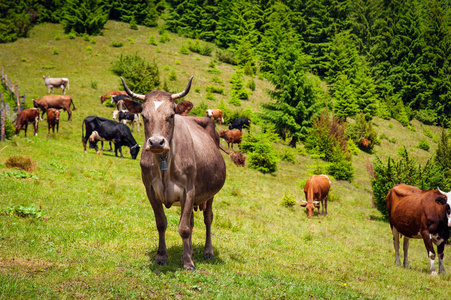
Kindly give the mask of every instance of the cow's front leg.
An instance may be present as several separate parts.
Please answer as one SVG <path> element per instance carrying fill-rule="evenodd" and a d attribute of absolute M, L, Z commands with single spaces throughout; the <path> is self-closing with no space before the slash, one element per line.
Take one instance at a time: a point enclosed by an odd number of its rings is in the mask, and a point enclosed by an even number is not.
<path fill-rule="evenodd" d="M 423 230 L 421 233 L 426 249 L 428 253 L 428 257 L 430 262 L 430 274 L 433 275 L 437 275 L 437 274 L 434 262 L 436 254 L 435 253 L 432 242 L 429 232 L 427 230 Z"/>
<path fill-rule="evenodd" d="M 156 197 L 152 187 L 150 187 L 150 180 L 147 180 L 144 174 L 143 172 L 143 182 L 146 181 L 149 183 L 147 184 L 145 183 L 146 188 L 146 192 L 148 196 L 149 201 L 153 209 L 157 228 L 159 236 L 159 241 L 156 259 L 155 260 L 156 264 L 161 265 L 166 264 L 167 260 L 167 250 L 165 242 L 165 232 L 167 228 L 167 221 L 162 204 Z"/>
<path fill-rule="evenodd" d="M 206 238 L 204 250 L 204 254 L 206 259 L 214 259 L 213 246 L 212 247 L 211 232 L 211 226 L 213 219 L 213 215 L 212 208 L 213 198 L 212 198 L 206 202 L 206 210 L 205 208 L 203 212 L 204 218 L 204 223 L 206 227 Z"/>
<path fill-rule="evenodd" d="M 194 222 L 193 207 L 195 191 L 193 186 L 191 189 L 186 193 L 185 198 L 182 202 L 182 209 L 180 221 L 179 226 L 179 233 L 182 239 L 183 245 L 183 251 L 182 256 L 183 264 L 183 268 L 187 270 L 196 270 L 193 261 L 193 252 L 191 238 L 192 230 L 192 226 Z"/>
<path fill-rule="evenodd" d="M 324 199 L 324 213 L 323 211 L 324 215 L 327 215 L 327 203 L 328 197 L 327 195 Z"/>
<path fill-rule="evenodd" d="M 408 237 L 404 236 L 403 244 L 403 248 L 404 256 L 403 266 L 408 269 L 409 268 L 408 257 L 409 239 Z"/>
<path fill-rule="evenodd" d="M 400 266 L 399 249 L 399 240 L 400 236 L 399 233 L 395 227 L 392 227 L 393 239 L 394 248 L 395 252 L 395 265 Z"/>
<path fill-rule="evenodd" d="M 439 274 L 441 274 L 446 275 L 446 274 L 443 261 L 444 257 L 444 254 L 445 242 L 442 242 L 441 244 L 437 246 L 437 250 L 439 261 Z"/>

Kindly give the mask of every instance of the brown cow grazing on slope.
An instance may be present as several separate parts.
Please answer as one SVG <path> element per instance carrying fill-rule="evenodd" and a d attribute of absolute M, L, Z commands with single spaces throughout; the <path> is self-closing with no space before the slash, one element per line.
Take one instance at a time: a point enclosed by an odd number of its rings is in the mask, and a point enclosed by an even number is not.
<path fill-rule="evenodd" d="M 49 135 L 50 134 L 50 130 L 51 128 L 54 134 L 55 132 L 55 125 L 57 129 L 57 133 L 59 130 L 59 124 L 60 110 L 53 108 L 49 108 L 47 111 L 47 115 L 48 131 Z"/>
<path fill-rule="evenodd" d="M 214 121 L 216 121 L 220 124 L 222 124 L 224 123 L 223 114 L 222 110 L 218 109 L 207 109 L 206 112 L 206 116 L 210 118 Z"/>
<path fill-rule="evenodd" d="M 165 264 L 167 260 L 167 250 L 165 240 L 165 233 L 167 226 L 167 221 L 163 207 L 169 208 L 173 205 L 181 205 L 181 215 L 178 230 L 183 242 L 182 260 L 184 269 L 194 270 L 193 255 L 193 248 L 191 239 L 194 223 L 193 208 L 200 207 L 203 211 L 204 221 L 206 228 L 206 238 L 204 253 L 207 259 L 214 259 L 211 237 L 211 226 L 213 218 L 212 205 L 215 194 L 219 192 L 224 184 L 226 176 L 225 162 L 218 148 L 219 138 L 214 128 L 214 122 L 205 117 L 185 117 L 176 114 L 176 104 L 174 100 L 185 96 L 189 91 L 192 80 L 192 76 L 187 86 L 181 93 L 173 94 L 163 91 L 153 91 L 144 95 L 136 94 L 129 90 L 124 80 L 121 77 L 125 89 L 130 96 L 144 102 L 124 99 L 125 105 L 131 113 L 141 113 L 144 121 L 145 135 L 144 149 L 140 160 L 142 178 L 148 197 L 153 209 L 159 236 L 159 242 L 156 260 L 156 264 Z"/>
<path fill-rule="evenodd" d="M 228 148 L 230 148 L 230 143 L 233 150 L 233 144 L 236 143 L 238 144 L 241 143 L 242 133 L 240 130 L 236 129 L 231 130 L 227 130 L 225 131 L 221 129 L 219 132 L 219 137 L 223 138 L 227 143 L 228 144 Z"/>
<path fill-rule="evenodd" d="M 68 113 L 68 120 L 72 122 L 72 113 L 70 107 L 72 104 L 73 110 L 76 110 L 74 103 L 71 96 L 65 95 L 46 95 L 48 96 L 44 96 L 37 100 L 33 99 L 34 107 L 39 108 L 42 110 L 41 120 L 48 108 L 65 109 Z"/>
<path fill-rule="evenodd" d="M 114 90 L 110 91 L 104 95 L 99 97 L 102 105 L 106 99 L 111 98 L 111 96 L 125 95 L 128 94 L 124 91 L 121 91 Z"/>
<path fill-rule="evenodd" d="M 60 88 L 62 89 L 62 93 L 66 94 L 66 88 L 69 89 L 69 79 L 67 78 L 52 78 L 48 76 L 43 76 L 45 83 L 48 89 L 48 93 L 50 93 L 51 90 L 53 94 L 53 88 Z"/>
<path fill-rule="evenodd" d="M 306 207 L 308 219 L 314 215 L 314 208 L 317 207 L 318 209 L 318 216 L 320 216 L 320 207 L 319 203 L 321 203 L 321 208 L 322 210 L 321 215 L 327 215 L 327 201 L 331 183 L 329 179 L 326 175 L 314 175 L 307 180 L 304 188 L 304 192 L 306 197 L 306 201 L 300 206 Z"/>
<path fill-rule="evenodd" d="M 404 253 L 404 267 L 408 269 L 408 253 L 409 239 L 414 238 L 422 238 L 426 247 L 430 264 L 430 274 L 437 275 L 434 263 L 436 254 L 433 247 L 433 243 L 437 246 L 437 250 L 439 259 L 439 273 L 445 274 L 443 261 L 445 244 L 450 235 L 451 219 L 451 192 L 445 193 L 439 190 L 422 190 L 417 187 L 403 184 L 400 184 L 393 187 L 388 193 L 386 197 L 386 201 L 389 218 L 390 226 L 392 230 L 395 250 L 395 264 L 400 266 L 399 251 L 399 239 L 402 234 L 404 237 L 403 247 Z"/>
<path fill-rule="evenodd" d="M 25 134 L 25 138 L 27 135 L 27 128 L 29 123 L 32 123 L 34 126 L 34 135 L 37 136 L 38 128 L 39 114 L 39 110 L 36 108 L 29 108 L 21 111 L 18 116 L 15 127 L 15 134 L 19 134 L 19 131 L 24 127 Z"/>

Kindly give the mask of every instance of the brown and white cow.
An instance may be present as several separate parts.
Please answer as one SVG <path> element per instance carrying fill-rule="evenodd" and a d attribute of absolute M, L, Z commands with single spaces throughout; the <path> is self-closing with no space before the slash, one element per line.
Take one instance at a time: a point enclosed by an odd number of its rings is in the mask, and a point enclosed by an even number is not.
<path fill-rule="evenodd" d="M 46 95 L 37 100 L 36 99 L 32 99 L 34 104 L 34 107 L 39 108 L 43 111 L 42 112 L 41 119 L 47 111 L 49 107 L 50 108 L 63 109 L 67 111 L 68 113 L 68 120 L 72 122 L 72 112 L 70 108 L 71 104 L 73 108 L 73 110 L 76 110 L 74 103 L 71 96 L 65 95 Z"/>
<path fill-rule="evenodd" d="M 106 99 L 111 98 L 111 96 L 125 95 L 128 94 L 124 91 L 112 90 L 105 94 L 106 95 L 100 96 L 101 105 L 102 104 L 103 104 Z"/>
<path fill-rule="evenodd" d="M 49 134 L 51 128 L 54 134 L 55 132 L 55 125 L 58 133 L 59 129 L 59 124 L 60 110 L 53 108 L 48 108 L 47 113 L 48 132 Z"/>
<path fill-rule="evenodd" d="M 240 130 L 236 129 L 231 130 L 227 130 L 225 131 L 221 129 L 219 132 L 219 137 L 223 138 L 227 143 L 228 144 L 228 148 L 230 148 L 230 143 L 233 150 L 233 144 L 236 143 L 238 144 L 241 143 L 242 133 Z"/>
<path fill-rule="evenodd" d="M 217 123 L 222 124 L 224 123 L 223 114 L 222 110 L 218 109 L 207 109 L 206 112 L 206 116 L 210 118 L 214 121 L 219 122 Z"/>
<path fill-rule="evenodd" d="M 32 123 L 34 126 L 34 135 L 37 136 L 38 130 L 39 114 L 39 110 L 36 108 L 29 108 L 21 111 L 18 116 L 15 126 L 15 134 L 19 134 L 19 131 L 24 127 L 25 134 L 25 138 L 27 135 L 27 130 L 28 124 Z"/>
<path fill-rule="evenodd" d="M 69 89 L 69 79 L 67 78 L 52 78 L 48 76 L 43 76 L 45 83 L 48 89 L 48 93 L 50 93 L 51 90 L 53 94 L 53 88 L 61 88 L 62 92 L 62 93 L 66 94 L 66 88 Z"/>
<path fill-rule="evenodd" d="M 400 266 L 399 251 L 399 245 L 400 235 L 404 236 L 403 246 L 404 254 L 404 260 L 403 264 L 405 268 L 409 268 L 408 259 L 408 253 L 409 239 L 417 239 L 422 238 L 426 247 L 430 264 L 430 274 L 437 275 L 434 263 L 436 255 L 432 244 L 436 244 L 439 260 L 439 273 L 445 274 L 443 261 L 445 244 L 450 235 L 451 219 L 451 213 L 450 209 L 451 201 L 451 192 L 445 193 L 439 190 L 422 190 L 417 187 L 404 184 L 400 184 L 393 187 L 388 193 L 386 197 L 386 201 L 390 225 L 393 235 L 395 254 L 395 264 Z"/>
<path fill-rule="evenodd" d="M 157 227 L 159 234 L 159 244 L 156 259 L 156 264 L 165 264 L 167 260 L 167 250 L 165 240 L 165 233 L 167 226 L 167 221 L 163 207 L 169 208 L 173 205 L 181 205 L 181 215 L 178 230 L 183 242 L 182 260 L 184 269 L 194 270 L 193 255 L 193 248 L 191 239 L 194 223 L 194 208 L 200 207 L 203 211 L 204 221 L 206 228 L 206 240 L 204 250 L 205 258 L 210 259 L 214 258 L 211 236 L 211 226 L 213 218 L 212 205 L 215 194 L 219 192 L 224 184 L 226 176 L 225 162 L 218 148 L 219 138 L 214 128 L 214 122 L 205 117 L 181 116 L 176 114 L 176 104 L 174 100 L 185 96 L 189 91 L 193 77 L 191 77 L 187 86 L 184 91 L 174 94 L 163 91 L 153 91 L 144 95 L 136 94 L 129 90 L 124 80 L 121 77 L 125 89 L 130 96 L 143 102 L 124 99 L 125 104 L 128 110 L 133 113 L 141 113 L 145 129 L 145 141 L 140 163 L 143 183 L 154 212 Z"/>
<path fill-rule="evenodd" d="M 307 208 L 307 215 L 310 219 L 314 214 L 314 207 L 318 208 L 318 216 L 320 216 L 320 207 L 319 203 L 321 203 L 321 215 L 327 215 L 327 203 L 331 182 L 326 175 L 314 175 L 308 179 L 305 185 L 304 190 L 306 201 L 300 205 Z"/>

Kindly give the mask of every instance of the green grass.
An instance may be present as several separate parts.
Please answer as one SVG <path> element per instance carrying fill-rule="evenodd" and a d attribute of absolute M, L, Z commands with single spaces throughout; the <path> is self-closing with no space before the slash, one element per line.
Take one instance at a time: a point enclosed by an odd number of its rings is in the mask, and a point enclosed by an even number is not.
<path fill-rule="evenodd" d="M 195 272 L 183 271 L 181 262 L 182 242 L 177 230 L 180 208 L 167 209 L 168 225 L 166 236 L 169 256 L 167 266 L 154 265 L 158 239 L 153 213 L 141 182 L 139 159 L 133 161 L 125 147 L 123 160 L 106 151 L 99 157 L 92 148 L 85 155 L 81 142 L 81 122 L 87 115 L 97 115 L 111 118 L 112 109 L 101 105 L 98 97 L 110 90 L 119 88 L 119 80 L 108 68 L 122 54 L 136 54 L 157 62 L 161 72 L 167 64 L 177 75 L 177 80 L 168 82 L 171 90 L 180 91 L 185 87 L 189 77 L 194 74 L 193 88 L 201 87 L 200 93 L 191 92 L 186 98 L 197 105 L 204 101 L 206 88 L 215 79 L 224 83 L 225 95 L 215 94 L 215 100 L 207 102 L 213 106 L 229 99 L 230 89 L 229 80 L 234 71 L 231 66 L 217 63 L 220 74 L 210 74 L 208 68 L 211 58 L 195 54 L 181 55 L 178 51 L 187 40 L 169 33 L 170 41 L 159 45 L 161 53 L 147 43 L 151 35 L 160 40 L 158 30 L 140 27 L 138 31 L 129 29 L 127 24 L 109 21 L 104 36 L 97 36 L 90 56 L 86 50 L 86 42 L 80 37 L 68 40 L 60 25 L 45 24 L 34 27 L 29 39 L 21 39 L 13 44 L 0 44 L 0 63 L 8 74 L 27 94 L 27 100 L 47 94 L 42 75 L 70 78 L 70 91 L 76 106 L 72 122 L 67 121 L 66 112 L 62 113 L 59 134 L 48 134 L 45 122 L 41 122 L 38 136 L 18 137 L 0 144 L 0 174 L 18 171 L 5 166 L 5 161 L 14 154 L 30 157 L 37 166 L 31 174 L 37 177 L 0 176 L 0 299 L 63 298 L 252 299 L 447 299 L 451 288 L 450 275 L 431 277 L 425 247 L 421 240 L 410 241 L 410 270 L 394 266 L 394 251 L 389 226 L 372 204 L 370 179 L 365 165 L 375 157 L 361 151 L 352 161 L 357 174 L 353 183 L 333 180 L 327 217 L 307 219 L 305 210 L 298 205 L 304 199 L 303 184 L 312 173 L 316 163 L 311 157 L 294 152 L 295 163 L 280 160 L 277 173 L 263 174 L 251 169 L 235 167 L 226 156 L 227 182 L 215 198 L 212 236 L 215 255 L 215 261 L 204 261 L 203 254 L 205 231 L 202 214 L 196 211 L 193 238 Z M 417 162 L 424 163 L 434 152 L 438 145 L 429 137 L 401 126 L 397 121 L 375 118 L 375 129 L 397 142 L 392 143 L 385 139 L 374 150 L 384 161 L 388 156 L 396 157 L 398 148 L 404 145 Z M 272 87 L 267 81 L 254 78 L 256 89 L 243 105 L 258 111 L 260 103 L 270 100 L 265 90 Z M 20 205 L 27 208 L 33 206 L 41 212 L 41 218 L 9 216 L 2 213 L 8 208 Z M 441 129 L 413 122 L 413 126 L 430 132 L 438 137 Z M 290 209 L 280 203 L 285 195 L 292 195 L 297 203 Z M 419 141 L 424 139 L 432 146 L 428 152 L 415 147 Z M 450 251 L 448 246 L 445 255 L 445 267 L 451 275 Z M 134 131 L 134 136 L 141 145 L 145 136 Z M 282 154 L 287 144 L 278 143 L 275 149 Z M 111 47 L 112 42 L 125 42 L 122 48 Z M 59 49 L 59 55 L 52 55 L 53 48 Z M 133 37 L 134 45 L 125 41 Z M 55 41 L 57 35 L 64 37 Z"/>

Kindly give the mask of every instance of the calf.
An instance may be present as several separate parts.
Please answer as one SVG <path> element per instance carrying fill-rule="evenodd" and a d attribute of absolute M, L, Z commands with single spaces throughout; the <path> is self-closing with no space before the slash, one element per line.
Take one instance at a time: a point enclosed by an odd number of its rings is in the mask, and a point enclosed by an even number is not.
<path fill-rule="evenodd" d="M 47 117 L 48 129 L 48 133 L 50 133 L 50 129 L 52 128 L 53 134 L 55 131 L 55 126 L 56 124 L 57 132 L 59 131 L 59 124 L 60 110 L 53 108 L 49 108 L 47 111 Z"/>
<path fill-rule="evenodd" d="M 82 141 L 85 153 L 86 151 L 86 144 L 89 138 L 90 148 L 94 148 L 99 155 L 97 144 L 97 141 L 113 141 L 115 148 L 115 155 L 118 156 L 118 150 L 122 159 L 123 157 L 121 146 L 128 146 L 130 149 L 130 153 L 133 159 L 136 159 L 140 149 L 140 147 L 135 140 L 132 135 L 129 128 L 125 125 L 108 119 L 94 116 L 90 116 L 85 118 L 82 124 Z M 86 126 L 86 133 L 83 131 Z"/>
<path fill-rule="evenodd" d="M 331 183 L 329 179 L 326 175 L 314 175 L 308 179 L 305 185 L 304 190 L 306 201 L 300 205 L 307 208 L 307 215 L 310 219 L 314 214 L 314 207 L 318 208 L 318 216 L 320 216 L 320 207 L 319 203 L 321 203 L 322 210 L 321 215 L 327 215 L 327 201 Z"/>
<path fill-rule="evenodd" d="M 228 128 L 229 129 L 239 129 L 241 132 L 243 127 L 248 128 L 249 128 L 250 124 L 251 124 L 251 120 L 247 118 L 237 118 L 231 123 L 229 123 Z"/>
<path fill-rule="evenodd" d="M 25 138 L 27 135 L 27 128 L 29 123 L 33 123 L 34 127 L 34 134 L 36 137 L 38 132 L 39 110 L 36 108 L 29 108 L 21 111 L 18 116 L 15 126 L 15 134 L 18 135 L 20 130 L 24 127 L 25 134 Z"/>
<path fill-rule="evenodd" d="M 206 112 L 206 116 L 213 120 L 214 121 L 219 122 L 217 123 L 222 124 L 224 123 L 223 114 L 222 110 L 218 109 L 207 109 Z"/>
<path fill-rule="evenodd" d="M 223 138 L 227 143 L 228 144 L 228 148 L 230 148 L 230 143 L 232 147 L 233 150 L 233 144 L 236 143 L 241 143 L 242 132 L 241 131 L 237 129 L 231 130 L 227 130 L 225 131 L 221 129 L 219 132 L 219 137 Z"/>
<path fill-rule="evenodd" d="M 395 251 L 395 264 L 400 266 L 399 251 L 399 245 L 400 235 L 404 236 L 403 246 L 404 254 L 404 267 L 408 269 L 408 253 L 409 239 L 417 239 L 422 238 L 426 247 L 430 264 L 430 274 L 437 275 L 434 263 L 436 255 L 432 244 L 436 244 L 439 260 L 439 273 L 445 274 L 443 261 L 445 244 L 450 235 L 451 219 L 451 192 L 445 193 L 439 190 L 422 190 L 417 187 L 403 184 L 400 184 L 393 187 L 388 193 L 386 197 L 386 201 L 390 225 L 392 231 Z"/>

